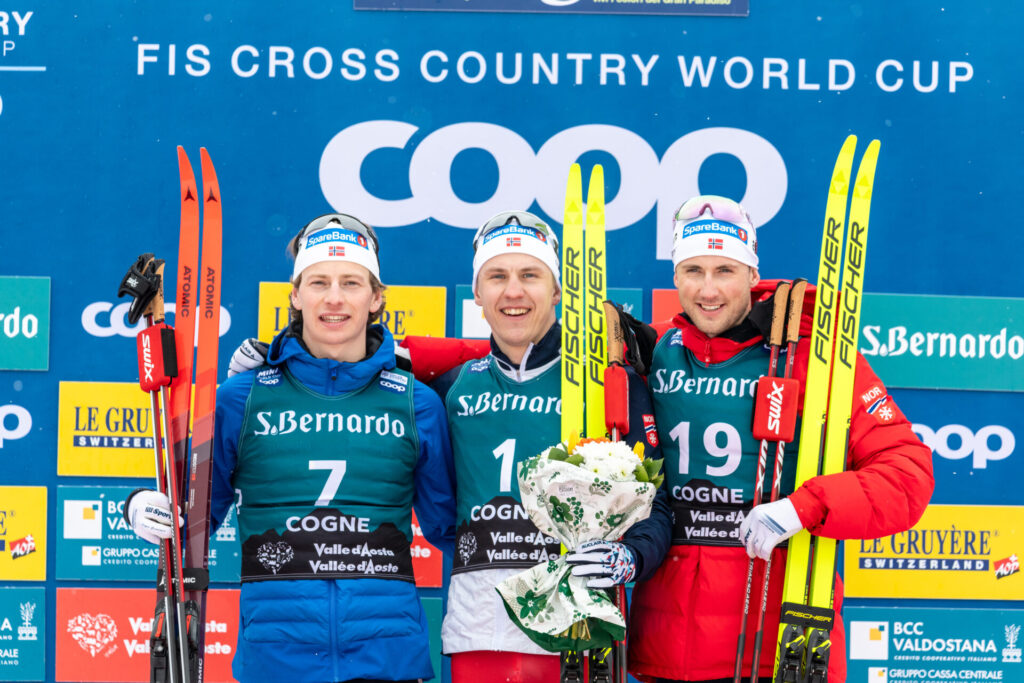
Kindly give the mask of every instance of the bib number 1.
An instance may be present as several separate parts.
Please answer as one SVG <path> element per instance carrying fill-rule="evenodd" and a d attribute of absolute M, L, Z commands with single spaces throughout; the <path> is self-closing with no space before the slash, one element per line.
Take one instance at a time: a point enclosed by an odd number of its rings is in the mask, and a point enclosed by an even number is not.
<path fill-rule="evenodd" d="M 511 492 L 512 473 L 514 461 L 516 440 L 511 438 L 506 440 L 492 451 L 495 458 L 501 460 L 500 487 L 500 492 Z"/>

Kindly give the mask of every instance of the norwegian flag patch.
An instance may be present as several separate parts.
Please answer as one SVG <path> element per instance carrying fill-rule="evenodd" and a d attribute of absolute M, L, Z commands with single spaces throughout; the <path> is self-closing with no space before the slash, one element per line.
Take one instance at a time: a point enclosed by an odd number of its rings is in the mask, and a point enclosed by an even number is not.
<path fill-rule="evenodd" d="M 708 238 L 708 250 L 721 250 L 724 248 L 724 244 L 723 239 L 719 238 Z"/>
<path fill-rule="evenodd" d="M 880 423 L 887 424 L 892 422 L 897 415 L 893 409 L 894 406 L 889 404 L 890 399 L 888 395 L 880 397 L 865 409 L 867 413 L 873 415 Z"/>
<path fill-rule="evenodd" d="M 328 247 L 328 255 L 331 257 L 345 257 L 345 246 L 332 246 L 334 245 Z"/>
<path fill-rule="evenodd" d="M 521 241 L 521 237 L 515 236 L 506 238 L 506 247 L 522 247 Z"/>
<path fill-rule="evenodd" d="M 642 419 L 645 433 L 645 437 L 648 443 L 653 447 L 657 447 L 659 443 L 656 424 L 654 415 L 650 414 L 643 414 Z"/>

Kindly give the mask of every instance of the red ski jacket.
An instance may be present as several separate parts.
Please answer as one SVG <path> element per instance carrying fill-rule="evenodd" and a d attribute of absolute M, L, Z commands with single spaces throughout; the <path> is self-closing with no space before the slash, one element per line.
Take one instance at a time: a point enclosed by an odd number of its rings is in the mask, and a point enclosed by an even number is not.
<path fill-rule="evenodd" d="M 841 473 L 811 478 L 789 496 L 805 526 L 812 534 L 841 540 L 882 537 L 910 529 L 924 513 L 934 487 L 930 450 L 922 444 L 865 359 L 858 354 L 846 470 Z M 654 577 L 635 586 L 630 613 L 628 664 L 630 673 L 642 680 L 661 678 L 683 681 L 706 681 L 733 677 L 744 597 L 748 558 L 743 548 L 693 545 L 672 546 Z M 728 360 L 741 350 L 764 341 L 759 334 L 741 342 L 723 337 L 708 338 L 680 313 L 668 324 L 656 325 L 660 334 L 673 327 L 681 330 L 683 344 L 703 363 L 716 364 Z M 758 675 L 770 678 L 774 664 L 786 551 L 780 548 L 774 553 Z M 814 288 L 808 286 L 793 376 L 801 382 L 801 404 L 808 363 Z M 845 632 L 840 618 L 831 634 L 830 683 L 842 683 L 846 676 Z M 752 600 L 744 672 L 750 672 L 750 653 L 760 599 L 758 587 Z M 762 281 L 752 291 L 753 303 L 770 298 L 775 281 Z M 843 584 L 837 575 L 835 585 L 835 610 L 840 614 Z M 762 586 L 764 562 L 757 562 L 753 586 Z"/>

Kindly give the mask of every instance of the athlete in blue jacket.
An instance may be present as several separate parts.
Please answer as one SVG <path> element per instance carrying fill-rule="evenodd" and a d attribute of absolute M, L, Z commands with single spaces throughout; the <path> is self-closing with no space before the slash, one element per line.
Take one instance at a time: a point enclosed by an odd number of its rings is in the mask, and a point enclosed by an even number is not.
<path fill-rule="evenodd" d="M 444 409 L 435 393 L 395 366 L 394 341 L 385 327 L 374 323 L 384 306 L 374 231 L 349 215 L 331 214 L 314 220 L 293 240 L 292 323 L 273 340 L 265 366 L 231 377 L 218 389 L 211 519 L 215 528 L 225 517 L 232 502 L 237 502 L 242 554 L 239 641 L 232 672 L 239 681 L 405 681 L 432 677 L 427 626 L 416 592 L 410 548 L 412 506 L 428 541 L 450 553 L 455 530 L 451 451 Z M 125 514 L 140 536 L 160 538 L 169 534 L 170 506 L 154 491 L 131 496 Z"/>

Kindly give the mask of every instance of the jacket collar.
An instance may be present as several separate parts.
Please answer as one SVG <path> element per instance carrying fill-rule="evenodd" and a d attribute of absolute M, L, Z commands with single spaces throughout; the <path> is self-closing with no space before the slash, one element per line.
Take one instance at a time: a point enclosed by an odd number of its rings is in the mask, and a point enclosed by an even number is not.
<path fill-rule="evenodd" d="M 536 344 L 531 343 L 527 348 L 522 359 L 519 364 L 514 364 L 499 347 L 493 335 L 490 339 L 491 353 L 495 360 L 498 368 L 505 376 L 514 381 L 519 382 L 525 381 L 538 376 L 559 361 L 561 342 L 561 325 L 556 321 Z"/>
<path fill-rule="evenodd" d="M 267 357 L 267 363 L 273 366 L 285 366 L 296 379 L 309 388 L 321 394 L 332 396 L 348 393 L 361 388 L 370 382 L 380 371 L 395 369 L 394 339 L 386 328 L 378 324 L 371 325 L 367 330 L 367 354 L 362 360 L 355 362 L 341 362 L 331 359 L 314 357 L 303 342 L 298 327 L 292 324 L 275 337 Z"/>

